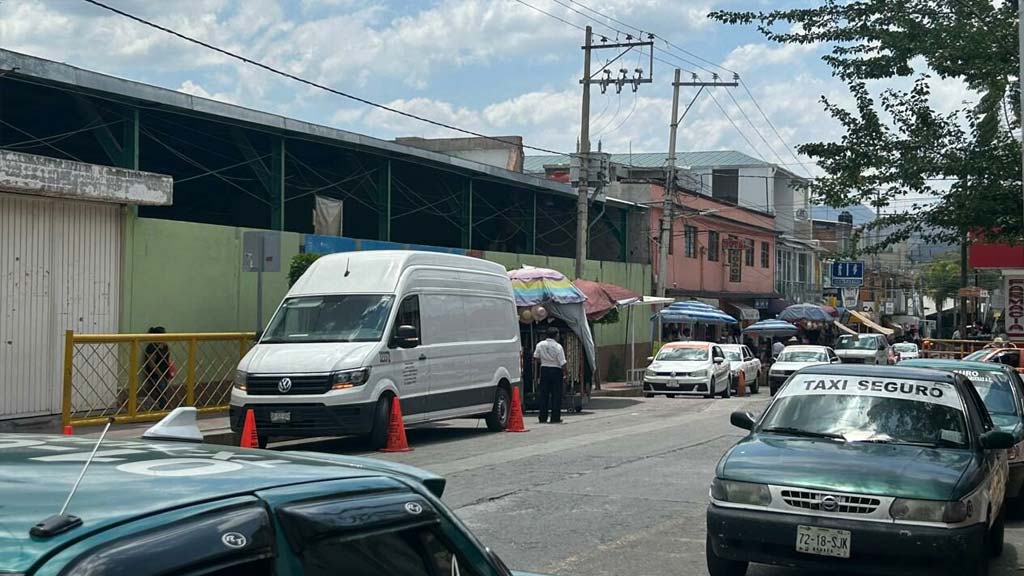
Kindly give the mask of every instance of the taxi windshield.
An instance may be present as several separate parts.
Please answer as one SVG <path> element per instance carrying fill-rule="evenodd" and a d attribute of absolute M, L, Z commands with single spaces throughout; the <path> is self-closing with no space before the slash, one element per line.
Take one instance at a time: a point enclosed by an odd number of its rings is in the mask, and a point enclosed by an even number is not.
<path fill-rule="evenodd" d="M 793 351 L 785 351 L 778 357 L 777 362 L 793 362 L 797 363 L 814 362 L 828 362 L 827 356 L 824 352 L 812 350 L 795 350 Z"/>
<path fill-rule="evenodd" d="M 990 353 L 991 355 L 991 350 L 986 349 L 982 349 L 971 353 L 963 358 L 963 360 L 968 361 L 983 361 Z"/>
<path fill-rule="evenodd" d="M 274 317 L 260 343 L 327 342 L 368 342 L 379 341 L 382 337 L 394 297 L 390 295 L 354 295 L 350 294 L 288 298 Z"/>
<path fill-rule="evenodd" d="M 838 341 L 835 349 L 860 349 L 871 350 L 877 348 L 875 339 L 871 337 L 842 336 Z"/>
<path fill-rule="evenodd" d="M 762 421 L 760 431 L 835 438 L 851 441 L 961 448 L 968 445 L 967 425 L 957 391 L 947 384 L 912 381 L 867 381 L 815 375 L 809 379 L 793 382 L 785 387 Z"/>
<path fill-rule="evenodd" d="M 958 372 L 966 376 L 976 388 L 990 414 L 1014 415 L 1018 414 L 1017 404 L 1012 389 L 1013 385 L 1009 376 L 1001 372 L 993 371 L 958 370 Z"/>
<path fill-rule="evenodd" d="M 707 360 L 709 356 L 709 352 L 708 348 L 689 347 L 676 347 L 663 349 L 658 354 L 656 359 L 660 361 L 696 361 Z"/>
<path fill-rule="evenodd" d="M 742 354 L 738 351 L 728 350 L 724 350 L 725 357 L 730 361 L 742 361 Z"/>

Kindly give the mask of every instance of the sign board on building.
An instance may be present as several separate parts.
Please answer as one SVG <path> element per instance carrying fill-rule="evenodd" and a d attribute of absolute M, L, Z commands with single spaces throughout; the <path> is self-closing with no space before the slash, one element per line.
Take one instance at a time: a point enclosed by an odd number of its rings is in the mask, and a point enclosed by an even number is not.
<path fill-rule="evenodd" d="M 832 263 L 831 268 L 831 286 L 849 288 L 862 286 L 864 274 L 864 261 L 837 261 Z"/>
<path fill-rule="evenodd" d="M 765 310 L 769 308 L 769 299 L 765 298 L 754 298 L 754 308 L 760 310 Z"/>
<path fill-rule="evenodd" d="M 1005 316 L 1005 332 L 1011 337 L 1024 337 L 1024 278 L 1018 277 L 1007 277 L 1006 284 L 1007 302 Z"/>
<path fill-rule="evenodd" d="M 842 297 L 843 307 L 852 309 L 857 307 L 859 296 L 859 288 L 842 288 Z"/>
<path fill-rule="evenodd" d="M 893 315 L 895 311 L 895 306 L 894 302 L 890 301 L 886 301 L 884 305 L 884 313 L 887 315 Z"/>
<path fill-rule="evenodd" d="M 958 296 L 962 298 L 987 298 L 989 295 L 988 291 L 982 288 L 975 286 L 969 286 L 958 289 Z"/>
<path fill-rule="evenodd" d="M 861 309 L 863 312 L 872 314 L 876 311 L 875 301 L 865 301 L 860 304 L 862 304 Z"/>

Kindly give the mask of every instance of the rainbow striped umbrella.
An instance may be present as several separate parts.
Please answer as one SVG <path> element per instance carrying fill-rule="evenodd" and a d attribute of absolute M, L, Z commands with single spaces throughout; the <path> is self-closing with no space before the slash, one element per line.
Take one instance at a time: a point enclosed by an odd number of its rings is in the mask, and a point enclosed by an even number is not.
<path fill-rule="evenodd" d="M 551 301 L 561 304 L 569 304 L 586 302 L 586 296 L 565 276 L 558 271 L 542 268 L 524 267 L 508 272 L 512 285 L 517 307 L 531 306 Z"/>

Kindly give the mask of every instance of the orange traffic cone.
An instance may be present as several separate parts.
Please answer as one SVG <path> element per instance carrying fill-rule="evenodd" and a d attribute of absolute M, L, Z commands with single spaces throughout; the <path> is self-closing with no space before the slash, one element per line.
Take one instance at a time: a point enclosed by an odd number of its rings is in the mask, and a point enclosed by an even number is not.
<path fill-rule="evenodd" d="M 514 386 L 513 391 L 510 410 L 509 420 L 505 432 L 528 432 L 529 430 L 525 427 L 522 409 L 521 397 L 519 387 Z"/>
<path fill-rule="evenodd" d="M 742 371 L 739 372 L 737 383 L 737 396 L 741 397 L 745 397 L 746 395 L 745 373 Z"/>
<path fill-rule="evenodd" d="M 63 435 L 65 435 L 69 436 L 73 435 L 73 428 L 71 425 L 67 425 L 63 427 Z"/>
<path fill-rule="evenodd" d="M 392 402 L 392 407 L 389 422 L 387 443 L 385 447 L 379 450 L 382 452 L 407 452 L 412 450 L 408 445 L 404 427 L 400 405 L 400 401 L 398 397 L 393 397 Z"/>
<path fill-rule="evenodd" d="M 259 445 L 253 408 L 247 410 L 240 443 L 240 447 L 247 448 L 258 448 Z"/>

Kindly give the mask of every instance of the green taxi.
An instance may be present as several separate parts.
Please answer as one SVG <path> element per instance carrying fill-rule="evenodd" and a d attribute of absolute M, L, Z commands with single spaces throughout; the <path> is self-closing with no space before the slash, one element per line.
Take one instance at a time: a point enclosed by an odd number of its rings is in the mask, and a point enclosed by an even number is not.
<path fill-rule="evenodd" d="M 751 562 L 806 568 L 822 573 L 986 575 L 989 557 L 1002 553 L 1007 467 L 1006 452 L 1014 438 L 994 425 L 975 387 L 961 374 L 922 368 L 855 365 L 824 365 L 806 368 L 789 378 L 759 419 L 746 412 L 732 413 L 731 422 L 750 433 L 720 459 L 711 488 L 707 519 L 706 559 L 711 576 L 741 576 Z"/>
<path fill-rule="evenodd" d="M 34 576 L 145 576 L 168 575 L 241 576 L 290 575 L 507 576 L 513 574 L 492 551 L 484 547 L 440 501 L 446 480 L 427 471 L 374 459 L 299 452 L 272 452 L 182 441 L 173 435 L 149 433 L 141 440 L 106 440 L 96 448 L 96 438 L 23 434 L 0 434 L 0 574 Z M 177 413 L 178 424 L 162 430 L 180 430 L 182 415 Z M 65 513 L 57 513 L 71 494 Z M 84 468 L 79 488 L 72 490 Z"/>
<path fill-rule="evenodd" d="M 956 372 L 966 376 L 977 389 L 994 423 L 1001 429 L 1014 436 L 1014 446 L 1007 451 L 1009 466 L 1009 479 L 1007 487 L 1007 498 L 1019 499 L 1024 481 L 1024 383 L 1015 369 L 998 363 L 942 359 L 915 359 L 900 362 L 898 365 L 931 368 Z"/>

